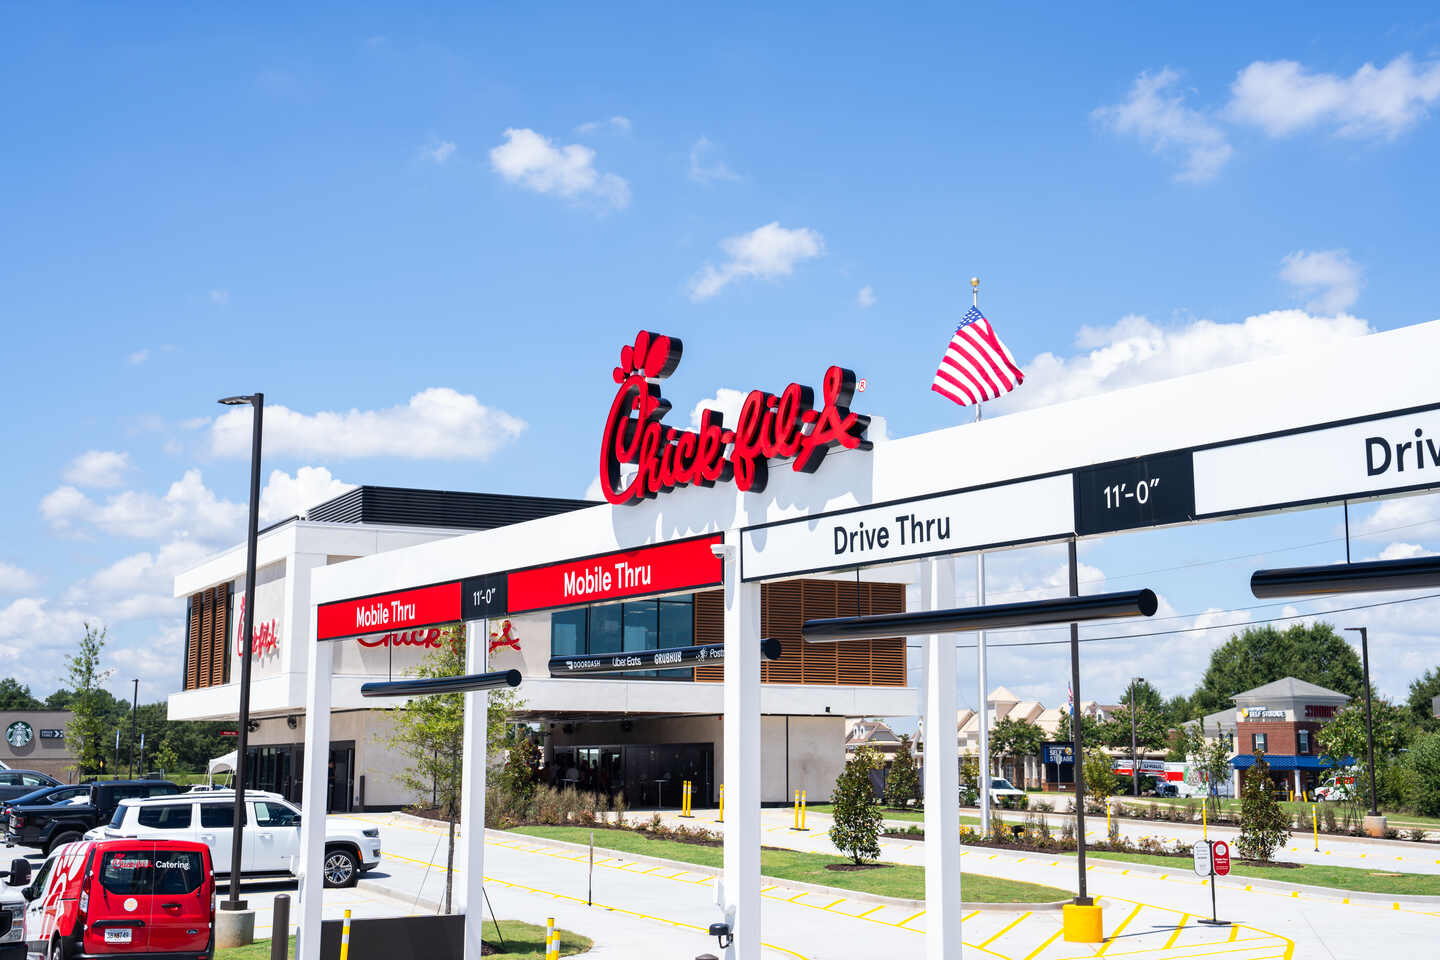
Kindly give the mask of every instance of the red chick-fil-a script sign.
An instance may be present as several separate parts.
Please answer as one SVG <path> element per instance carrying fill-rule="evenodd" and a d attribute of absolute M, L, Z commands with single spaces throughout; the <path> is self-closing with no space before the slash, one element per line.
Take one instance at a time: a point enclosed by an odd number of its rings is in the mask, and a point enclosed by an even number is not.
<path fill-rule="evenodd" d="M 603 495 L 613 504 L 632 504 L 689 484 L 709 485 L 732 481 L 743 491 L 760 492 L 766 487 L 768 458 L 793 458 L 792 469 L 813 474 L 830 448 L 869 449 L 871 444 L 863 438 L 871 419 L 848 409 L 857 385 L 854 372 L 838 366 L 828 367 L 822 382 L 822 405 L 816 410 L 813 389 L 793 382 L 776 394 L 757 389 L 747 394 L 733 428 L 726 425 L 720 411 L 703 409 L 698 430 L 684 430 L 661 423 L 672 405 L 661 396 L 658 381 L 669 377 L 680 363 L 683 347 L 680 339 L 641 330 L 633 345 L 622 346 L 619 364 L 611 375 L 619 386 L 606 421 L 600 454 L 600 478 Z M 635 465 L 635 475 L 622 485 L 623 465 Z"/>
<path fill-rule="evenodd" d="M 539 609 L 574 605 L 716 585 L 722 582 L 722 564 L 710 549 L 723 540 L 719 535 L 695 538 L 512 572 L 508 576 L 509 612 L 516 613 Z"/>

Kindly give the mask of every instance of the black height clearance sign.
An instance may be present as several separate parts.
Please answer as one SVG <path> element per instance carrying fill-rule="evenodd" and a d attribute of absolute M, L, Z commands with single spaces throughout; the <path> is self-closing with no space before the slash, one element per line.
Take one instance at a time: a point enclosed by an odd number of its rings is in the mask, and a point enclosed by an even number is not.
<path fill-rule="evenodd" d="M 1076 534 L 1083 536 L 1151 526 L 1188 522 L 1195 518 L 1195 491 L 1192 453 L 1187 450 L 1084 468 L 1074 472 Z"/>

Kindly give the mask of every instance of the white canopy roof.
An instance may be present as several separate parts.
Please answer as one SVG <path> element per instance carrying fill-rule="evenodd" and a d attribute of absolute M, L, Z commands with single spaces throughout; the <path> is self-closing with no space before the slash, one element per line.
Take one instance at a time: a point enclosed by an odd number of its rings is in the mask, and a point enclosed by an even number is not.
<path fill-rule="evenodd" d="M 237 758 L 236 750 L 213 759 L 208 762 L 207 769 L 207 773 L 213 774 L 218 770 L 228 770 L 234 772 Z"/>

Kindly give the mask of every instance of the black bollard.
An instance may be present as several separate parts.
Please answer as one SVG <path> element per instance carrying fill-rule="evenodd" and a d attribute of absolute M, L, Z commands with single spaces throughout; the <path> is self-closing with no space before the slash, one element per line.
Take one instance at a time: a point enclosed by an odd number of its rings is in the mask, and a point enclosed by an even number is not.
<path fill-rule="evenodd" d="M 273 903 L 272 934 L 270 954 L 270 960 L 288 960 L 288 937 L 290 896 L 282 893 L 276 896 Z"/>

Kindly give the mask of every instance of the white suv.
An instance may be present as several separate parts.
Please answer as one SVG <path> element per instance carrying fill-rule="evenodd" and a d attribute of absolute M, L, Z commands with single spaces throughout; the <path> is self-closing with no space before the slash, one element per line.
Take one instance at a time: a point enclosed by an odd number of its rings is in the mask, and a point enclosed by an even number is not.
<path fill-rule="evenodd" d="M 222 790 L 121 800 L 109 824 L 87 832 L 86 839 L 106 839 L 122 837 L 195 840 L 209 845 L 216 875 L 230 875 L 233 837 L 234 791 Z M 245 791 L 246 814 L 242 844 L 242 877 L 292 875 L 300 850 L 300 812 L 276 793 L 250 790 Z M 324 873 L 325 887 L 352 887 L 360 874 L 378 865 L 382 851 L 378 829 L 339 821 L 326 822 Z"/>

